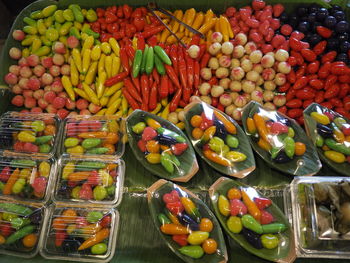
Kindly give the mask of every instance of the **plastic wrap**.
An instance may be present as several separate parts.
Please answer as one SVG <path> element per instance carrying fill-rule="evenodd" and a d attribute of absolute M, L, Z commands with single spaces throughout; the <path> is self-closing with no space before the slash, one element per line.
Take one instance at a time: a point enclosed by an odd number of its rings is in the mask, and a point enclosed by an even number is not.
<path fill-rule="evenodd" d="M 304 175 L 314 175 L 320 170 L 322 166 L 317 154 L 316 148 L 308 138 L 302 128 L 292 119 L 278 112 L 265 109 L 258 103 L 254 102 L 250 102 L 244 109 L 242 120 L 245 131 L 249 138 L 253 148 L 268 164 L 282 172 L 297 176 Z"/>
<path fill-rule="evenodd" d="M 343 175 L 350 176 L 350 166 L 349 162 L 350 158 L 350 123 L 348 119 L 341 115 L 327 108 L 315 103 L 314 103 L 304 110 L 304 116 L 306 132 L 316 147 L 321 160 L 323 161 L 338 173 Z"/>
<path fill-rule="evenodd" d="M 124 123 L 123 125 L 124 120 L 114 116 L 94 116 L 78 115 L 71 118 L 65 118 L 63 137 L 61 148 L 61 153 L 74 156 L 97 156 L 95 157 L 103 156 L 103 158 L 109 157 L 116 158 L 120 158 L 124 152 L 125 143 L 123 137 Z"/>
<path fill-rule="evenodd" d="M 80 208 L 63 204 L 58 204 L 57 206 L 51 205 L 48 218 L 45 222 L 45 233 L 40 252 L 43 257 L 49 259 L 55 259 L 81 261 L 88 262 L 107 262 L 111 260 L 114 254 L 115 250 L 119 220 L 119 213 L 113 209 L 102 209 L 91 207 Z"/>
<path fill-rule="evenodd" d="M 116 206 L 121 202 L 123 187 L 125 168 L 125 164 L 123 160 L 102 160 L 61 157 L 58 163 L 58 172 L 53 199 L 58 202 L 61 201 L 73 203 L 90 204 Z"/>
<path fill-rule="evenodd" d="M 211 166 L 220 172 L 235 177 L 242 178 L 246 176 L 255 169 L 255 160 L 248 140 L 244 132 L 234 120 L 222 112 L 203 102 L 196 101 L 193 102 L 185 108 L 185 120 L 187 133 L 190 138 L 195 149 L 200 156 Z"/>
<path fill-rule="evenodd" d="M 59 138 L 60 138 L 60 121 L 57 116 L 57 115 L 45 113 L 29 113 L 7 112 L 0 118 L 0 148 L 6 155 L 15 153 L 28 154 L 35 154 L 35 156 L 52 157 L 55 155 Z"/>
<path fill-rule="evenodd" d="M 127 118 L 127 130 L 131 147 L 136 157 L 143 165 L 147 169 L 160 177 L 175 181 L 186 182 L 194 176 L 198 170 L 198 165 L 195 154 L 190 142 L 182 131 L 172 123 L 156 115 L 140 110 L 136 110 Z"/>
<path fill-rule="evenodd" d="M 221 176 L 209 189 L 209 193 L 214 209 L 216 215 L 226 231 L 226 233 L 230 236 L 244 248 L 251 253 L 264 259 L 277 262 L 293 262 L 296 256 L 292 230 L 287 219 L 279 208 L 273 203 L 271 199 L 265 197 L 253 188 L 233 180 Z"/>
<path fill-rule="evenodd" d="M 349 258 L 350 254 L 349 250 L 350 246 L 350 213 L 350 180 L 346 177 L 298 177 L 293 180 L 290 188 L 291 204 L 293 227 L 295 230 L 295 236 L 297 252 L 298 257 L 337 258 Z M 286 191 L 286 196 L 288 195 L 288 191 Z"/>
<path fill-rule="evenodd" d="M 185 262 L 201 262 L 205 263 L 212 262 L 227 262 L 228 258 L 224 239 L 219 223 L 209 208 L 196 196 L 191 192 L 184 188 L 165 180 L 161 179 L 155 183 L 148 189 L 147 194 L 149 209 L 156 227 L 171 250 Z"/>
<path fill-rule="evenodd" d="M 56 164 L 53 159 L 21 157 L 0 157 L 0 190 L 1 188 L 0 196 L 4 199 L 15 199 L 23 201 L 41 202 L 43 203 L 47 202 L 51 195 L 52 183 L 54 179 L 56 171 Z"/>

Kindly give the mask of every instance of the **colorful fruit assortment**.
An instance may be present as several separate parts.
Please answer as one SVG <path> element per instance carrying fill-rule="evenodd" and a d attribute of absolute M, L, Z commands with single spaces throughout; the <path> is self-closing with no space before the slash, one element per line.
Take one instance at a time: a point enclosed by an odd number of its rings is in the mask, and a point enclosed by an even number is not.
<path fill-rule="evenodd" d="M 251 194 L 243 186 L 242 188 L 232 187 L 227 191 L 226 195 L 219 195 L 217 204 L 220 214 L 227 219 L 226 224 L 228 229 L 235 234 L 242 234 L 248 243 L 252 245 L 255 249 L 260 249 L 264 248 L 269 249 L 278 249 L 279 243 L 280 243 L 279 234 L 283 232 L 288 228 L 284 223 L 275 222 L 274 216 L 267 210 L 272 203 L 270 199 L 259 197 L 252 198 Z"/>
<path fill-rule="evenodd" d="M 102 155 L 117 155 L 122 154 L 123 146 L 121 139 L 122 134 L 119 120 L 115 118 L 94 118 L 96 117 L 88 118 L 85 117 L 81 118 L 70 118 L 66 120 L 65 127 L 65 135 L 63 143 L 63 153 L 73 154 Z"/>
<path fill-rule="evenodd" d="M 21 254 L 23 253 L 25 255 L 30 253 L 35 250 L 37 246 L 41 230 L 41 226 L 44 213 L 44 209 L 35 207 L 30 207 L 25 205 L 21 205 L 13 203 L 7 203 L 3 201 L 0 204 L 0 249 L 4 251 L 3 253 L 6 253 L 6 250 L 11 251 L 15 251 Z"/>
<path fill-rule="evenodd" d="M 245 154 L 238 150 L 240 142 L 237 136 L 237 132 L 235 124 L 232 122 L 219 111 L 215 109 L 212 109 L 207 106 L 203 106 L 203 110 L 201 114 L 195 114 L 190 117 L 189 123 L 191 132 L 191 136 L 194 142 L 194 145 L 198 146 L 204 157 L 210 161 L 228 168 L 236 163 L 245 161 L 247 157 Z"/>
<path fill-rule="evenodd" d="M 0 190 L 3 197 L 15 197 L 24 200 L 32 199 L 39 200 L 43 200 L 45 199 L 52 167 L 52 162 L 49 160 L 39 160 L 4 157 L 0 159 Z"/>
<path fill-rule="evenodd" d="M 339 114 L 327 109 L 322 108 L 318 105 L 317 109 L 308 115 L 316 122 L 316 130 L 317 134 L 315 140 L 316 146 L 322 150 L 325 157 L 335 163 L 342 163 L 350 161 L 350 125 L 348 121 L 343 117 Z"/>
<path fill-rule="evenodd" d="M 61 209 L 59 208 L 54 210 L 51 220 L 46 241 L 46 249 L 48 253 L 57 253 L 57 251 L 62 251 L 59 253 L 68 253 L 72 256 L 106 255 L 111 245 L 111 237 L 114 231 L 112 229 L 115 223 L 112 221 L 115 219 L 110 211 L 106 211 L 93 209 L 87 209 L 67 208 Z M 55 240 L 52 243 L 48 240 Z"/>
<path fill-rule="evenodd" d="M 162 196 L 163 201 L 166 207 L 165 212 L 158 215 L 158 219 L 161 225 L 160 229 L 163 234 L 172 236 L 172 240 L 180 246 L 179 251 L 182 254 L 195 259 L 202 258 L 204 254 L 212 254 L 217 253 L 218 245 L 217 240 L 210 237 L 212 231 L 215 226 L 210 218 L 202 218 L 199 210 L 191 198 L 180 194 L 177 190 L 172 190 L 171 192 L 167 193 Z"/>
<path fill-rule="evenodd" d="M 181 163 L 177 157 L 181 156 L 189 147 L 186 138 L 176 132 L 164 127 L 157 121 L 151 117 L 145 117 L 144 121 L 139 122 L 132 126 L 132 131 L 137 137 L 137 145 L 140 151 L 144 153 L 147 161 L 151 164 L 161 164 L 165 171 L 173 175 L 175 171 L 179 171 L 180 175 L 182 172 Z"/>
<path fill-rule="evenodd" d="M 285 163 L 290 161 L 296 156 L 303 156 L 306 151 L 306 145 L 302 142 L 295 141 L 294 136 L 295 136 L 295 132 L 291 125 L 291 121 L 281 115 L 273 119 L 269 118 L 270 115 L 259 112 L 255 112 L 252 117 L 248 117 L 246 121 L 246 131 L 251 138 L 255 141 L 260 148 L 270 153 L 271 158 L 274 162 L 279 163 Z"/>
<path fill-rule="evenodd" d="M 118 195 L 119 187 L 117 189 L 118 182 L 122 176 L 123 168 L 123 164 L 121 161 L 115 162 L 109 162 L 95 161 L 87 159 L 77 161 L 68 159 L 61 159 L 60 161 L 61 165 L 60 178 L 58 178 L 55 194 L 55 199 L 60 200 L 71 200 L 78 201 L 76 200 L 91 201 L 116 201 Z"/>
<path fill-rule="evenodd" d="M 9 112 L 2 116 L 0 122 L 1 144 L 1 148 L 12 152 L 23 153 L 33 153 L 52 154 L 55 150 L 54 144 L 58 130 L 58 121 L 52 114 L 25 114 L 13 112 Z"/>

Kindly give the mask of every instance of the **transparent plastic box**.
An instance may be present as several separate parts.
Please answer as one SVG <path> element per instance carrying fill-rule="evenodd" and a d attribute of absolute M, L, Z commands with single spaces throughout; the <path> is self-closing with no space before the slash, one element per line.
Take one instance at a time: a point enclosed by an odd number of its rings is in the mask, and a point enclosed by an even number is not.
<path fill-rule="evenodd" d="M 49 206 L 49 214 L 45 221 L 45 229 L 40 253 L 44 258 L 48 259 L 71 260 L 85 262 L 107 262 L 111 260 L 115 251 L 119 221 L 119 215 L 118 210 L 103 208 L 69 206 L 63 203 L 56 203 L 58 204 Z"/>
<path fill-rule="evenodd" d="M 40 206 L 40 205 L 27 202 L 17 202 L 4 200 L 0 200 L 0 220 L 1 238 L 0 253 L 19 257 L 30 258 L 34 257 L 39 251 L 43 223 L 47 214 L 46 206 Z"/>
<path fill-rule="evenodd" d="M 119 158 L 123 155 L 125 146 L 124 140 L 125 128 L 124 120 L 116 116 L 96 116 L 78 115 L 64 120 L 64 129 L 60 149 L 60 154 L 71 156 L 85 156 L 98 157 L 103 156 L 103 158 Z"/>
<path fill-rule="evenodd" d="M 58 162 L 56 182 L 54 190 L 53 199 L 56 202 L 78 203 L 82 205 L 98 205 L 117 206 L 121 201 L 123 192 L 123 188 L 125 168 L 125 162 L 121 159 L 116 159 L 112 160 L 108 159 L 78 158 L 61 157 Z"/>
<path fill-rule="evenodd" d="M 8 156 L 10 157 L 2 156 L 0 158 L 0 198 L 8 200 L 30 201 L 37 203 L 46 203 L 50 198 L 52 190 L 52 185 L 56 172 L 56 161 L 52 158 L 50 159 L 38 157 L 32 157 Z"/>
<path fill-rule="evenodd" d="M 32 155 L 46 157 L 53 157 L 56 153 L 59 137 L 60 139 L 60 120 L 57 115 L 46 113 L 30 113 L 8 112 L 0 118 L 0 149 L 5 154 L 13 154 Z"/>
<path fill-rule="evenodd" d="M 290 195 L 287 188 L 285 196 L 290 196 L 290 199 L 285 200 L 286 206 L 289 206 L 289 214 L 292 219 L 296 243 L 297 257 L 334 258 L 350 258 L 350 178 L 346 177 L 296 177 L 291 184 L 290 191 Z"/>

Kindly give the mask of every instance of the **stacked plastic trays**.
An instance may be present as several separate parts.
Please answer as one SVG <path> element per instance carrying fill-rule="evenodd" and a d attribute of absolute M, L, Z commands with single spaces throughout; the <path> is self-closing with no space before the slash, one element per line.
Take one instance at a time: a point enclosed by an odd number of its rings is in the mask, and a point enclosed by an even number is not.
<path fill-rule="evenodd" d="M 26 114 L 14 112 L 7 112 L 0 118 L 0 148 L 1 152 L 0 157 L 0 253 L 13 255 L 23 257 L 34 257 L 40 249 L 41 239 L 43 231 L 44 220 L 47 216 L 47 204 L 50 198 L 56 170 L 56 166 L 55 155 L 60 136 L 60 121 L 55 115 L 49 114 Z"/>
<path fill-rule="evenodd" d="M 42 245 L 40 252 L 42 256 L 48 259 L 59 259 L 94 262 L 107 262 L 114 256 L 119 220 L 119 214 L 116 208 L 122 197 L 125 165 L 121 157 L 124 152 L 123 130 L 124 125 L 123 121 L 114 116 L 83 116 L 79 115 L 65 120 L 62 125 L 62 132 L 56 176 L 52 194 L 53 204 L 48 207 L 48 216 L 45 220 L 45 226 Z"/>

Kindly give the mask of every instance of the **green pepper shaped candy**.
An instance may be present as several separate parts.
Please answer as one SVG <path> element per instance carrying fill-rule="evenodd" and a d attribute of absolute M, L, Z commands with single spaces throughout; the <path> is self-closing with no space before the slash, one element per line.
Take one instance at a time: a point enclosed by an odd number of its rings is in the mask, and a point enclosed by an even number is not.
<path fill-rule="evenodd" d="M 83 23 L 84 21 L 84 17 L 81 11 L 81 10 L 80 6 L 79 6 L 75 4 L 71 4 L 70 6 L 69 4 L 69 9 L 72 10 L 75 20 L 76 21 L 80 23 Z"/>
<path fill-rule="evenodd" d="M 10 166 L 18 168 L 30 168 L 36 166 L 36 162 L 34 160 L 24 159 L 15 159 L 10 162 Z"/>
<path fill-rule="evenodd" d="M 92 9 L 91 8 L 87 11 L 86 15 L 86 19 L 90 22 L 95 22 L 97 20 L 97 16 L 96 12 Z"/>
<path fill-rule="evenodd" d="M 281 223 L 272 223 L 270 224 L 262 225 L 262 229 L 263 233 L 267 234 L 270 233 L 279 233 L 284 232 L 287 228 L 287 226 L 285 224 Z"/>
<path fill-rule="evenodd" d="M 182 136 L 168 129 L 161 127 L 157 129 L 157 132 L 163 135 L 167 135 L 175 139 L 177 142 L 182 143 L 186 142 L 186 139 Z"/>
<path fill-rule="evenodd" d="M 47 29 L 43 19 L 39 19 L 37 22 L 37 28 L 40 35 L 44 35 L 45 34 Z"/>
<path fill-rule="evenodd" d="M 34 225 L 28 225 L 18 230 L 7 238 L 5 244 L 9 245 L 14 243 L 18 240 L 24 237 L 29 234 L 30 234 L 34 231 L 35 227 Z"/>
<path fill-rule="evenodd" d="M 165 69 L 163 63 L 157 55 L 155 53 L 154 58 L 154 63 L 157 71 L 160 75 L 164 75 L 165 73 Z"/>
<path fill-rule="evenodd" d="M 29 225 L 31 222 L 29 218 L 24 218 L 18 217 L 11 220 L 11 226 L 17 230 L 21 228 L 26 225 Z"/>
<path fill-rule="evenodd" d="M 174 171 L 174 167 L 171 156 L 170 155 L 170 154 L 163 152 L 161 155 L 161 156 L 160 160 L 162 165 L 165 169 L 168 172 L 172 174 Z"/>
<path fill-rule="evenodd" d="M 150 75 L 154 67 L 154 52 L 153 47 L 149 47 L 149 49 L 147 53 L 146 62 L 145 68 L 146 74 Z"/>
<path fill-rule="evenodd" d="M 54 14 L 54 13 L 57 9 L 57 5 L 50 5 L 46 7 L 41 11 L 43 16 L 44 17 L 48 17 Z"/>
<path fill-rule="evenodd" d="M 23 20 L 23 22 L 30 26 L 35 27 L 37 26 L 37 22 L 33 19 L 29 17 L 24 17 Z"/>
<path fill-rule="evenodd" d="M 180 200 L 187 214 L 192 218 L 198 223 L 200 222 L 201 216 L 198 209 L 195 204 L 190 198 L 186 197 L 181 197 Z"/>
<path fill-rule="evenodd" d="M 70 36 L 74 36 L 75 37 L 79 40 L 81 39 L 80 33 L 78 29 L 75 27 L 71 27 L 69 31 Z"/>
<path fill-rule="evenodd" d="M 172 63 L 170 59 L 166 53 L 161 47 L 157 45 L 157 46 L 154 47 L 154 51 L 156 55 L 160 58 L 161 61 L 168 65 L 172 65 Z"/>
<path fill-rule="evenodd" d="M 38 32 L 36 27 L 35 26 L 31 26 L 27 25 L 29 26 L 24 26 L 23 29 L 24 32 L 31 35 L 36 35 L 37 33 Z"/>
<path fill-rule="evenodd" d="M 165 214 L 161 213 L 159 215 L 158 213 L 158 218 L 159 222 L 163 225 L 165 224 L 169 224 L 173 223 L 171 221 Z"/>
<path fill-rule="evenodd" d="M 318 134 L 317 133 L 316 140 L 316 146 L 318 147 L 322 147 L 324 143 L 324 141 L 323 137 Z"/>
<path fill-rule="evenodd" d="M 40 57 L 43 56 L 50 54 L 51 50 L 50 48 L 46 46 L 43 46 L 41 47 L 32 54 L 34 54 Z"/>
<path fill-rule="evenodd" d="M 292 159 L 294 155 L 295 151 L 295 144 L 294 139 L 290 137 L 286 137 L 284 140 L 284 144 L 285 152 L 288 157 Z"/>
<path fill-rule="evenodd" d="M 331 149 L 338 152 L 342 153 L 346 155 L 350 155 L 350 147 L 347 147 L 345 144 L 339 143 L 333 139 L 329 138 L 328 138 L 325 140 L 325 144 Z"/>
<path fill-rule="evenodd" d="M 87 151 L 88 154 L 99 154 L 99 155 L 107 153 L 109 150 L 108 148 L 104 147 L 100 147 L 98 148 L 94 148 Z"/>
<path fill-rule="evenodd" d="M 67 9 L 66 8 L 63 12 L 63 16 L 65 19 L 65 20 L 69 22 L 73 22 L 74 20 L 74 15 L 72 11 L 73 10 Z"/>
<path fill-rule="evenodd" d="M 89 28 L 84 28 L 83 27 L 82 32 L 88 34 L 89 36 L 93 36 L 95 39 L 99 38 L 100 34 L 96 32 L 95 32 Z"/>
<path fill-rule="evenodd" d="M 281 148 L 276 147 L 272 147 L 270 151 L 271 153 L 271 158 L 274 159 L 277 157 L 279 152 L 280 152 Z"/>
<path fill-rule="evenodd" d="M 54 17 L 55 21 L 57 21 L 59 23 L 63 24 L 65 21 L 65 19 L 63 15 L 63 10 L 58 10 L 54 13 Z"/>
<path fill-rule="evenodd" d="M 96 147 L 101 144 L 102 140 L 97 138 L 87 138 L 89 139 L 85 139 L 82 143 L 82 147 L 86 149 L 90 149 Z"/>
<path fill-rule="evenodd" d="M 59 30 L 59 34 L 62 36 L 64 36 L 68 34 L 70 29 L 73 25 L 73 23 L 71 22 L 65 22 L 61 27 Z"/>
<path fill-rule="evenodd" d="M 149 50 L 149 48 L 147 45 L 144 50 L 141 64 L 140 71 L 142 74 L 145 73 L 146 62 L 146 58 Z"/>
<path fill-rule="evenodd" d="M 197 246 L 184 246 L 179 249 L 180 253 L 184 255 L 188 256 L 192 258 L 197 259 L 201 258 L 204 254 L 204 252 L 201 246 L 195 245 Z"/>
<path fill-rule="evenodd" d="M 49 142 L 53 139 L 53 136 L 51 135 L 47 135 L 45 136 L 37 137 L 34 143 L 34 144 L 38 145 L 45 144 Z"/>
<path fill-rule="evenodd" d="M 0 210 L 4 210 L 3 211 L 15 214 L 22 216 L 28 216 L 33 213 L 32 209 L 29 208 L 24 206 L 11 203 L 0 203 Z"/>
<path fill-rule="evenodd" d="M 51 17 L 47 17 L 44 21 L 44 23 L 45 27 L 49 27 L 52 26 L 53 22 L 54 22 L 54 20 L 53 16 L 49 16 Z"/>
<path fill-rule="evenodd" d="M 263 233 L 263 229 L 261 224 L 252 216 L 248 214 L 244 215 L 243 215 L 241 219 L 242 223 L 243 226 L 248 229 L 253 231 L 258 234 L 262 234 Z"/>
<path fill-rule="evenodd" d="M 133 69 L 132 73 L 134 78 L 136 78 L 139 74 L 141 66 L 142 58 L 142 50 L 136 50 L 135 55 L 133 62 Z"/>
<path fill-rule="evenodd" d="M 51 146 L 47 144 L 43 144 L 39 146 L 39 152 L 42 153 L 49 153 L 51 150 Z"/>
<path fill-rule="evenodd" d="M 94 170 L 107 168 L 105 167 L 108 165 L 102 162 L 87 161 L 83 161 L 78 164 L 75 169 L 77 170 L 84 171 L 89 171 Z"/>
<path fill-rule="evenodd" d="M 174 165 L 179 167 L 181 164 L 177 157 L 174 155 L 170 155 L 172 160 L 174 164 Z"/>
<path fill-rule="evenodd" d="M 30 18 L 35 19 L 45 18 L 44 17 L 44 16 L 42 12 L 43 11 L 38 10 L 37 11 L 33 11 L 30 15 Z"/>

